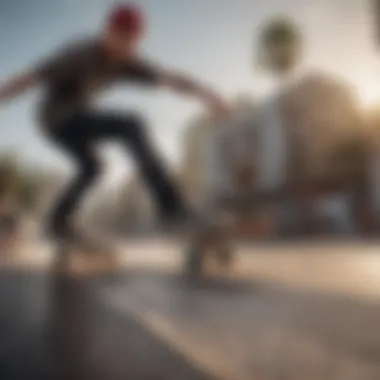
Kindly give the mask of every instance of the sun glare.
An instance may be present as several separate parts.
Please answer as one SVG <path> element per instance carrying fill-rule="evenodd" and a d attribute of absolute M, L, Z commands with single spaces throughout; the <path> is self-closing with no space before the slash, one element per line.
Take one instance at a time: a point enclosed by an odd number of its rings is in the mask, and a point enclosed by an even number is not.
<path fill-rule="evenodd" d="M 370 107 L 380 103 L 380 83 L 372 82 L 374 83 L 369 84 L 367 83 L 362 85 L 358 87 L 358 92 L 359 98 L 364 106 L 366 107 Z"/>

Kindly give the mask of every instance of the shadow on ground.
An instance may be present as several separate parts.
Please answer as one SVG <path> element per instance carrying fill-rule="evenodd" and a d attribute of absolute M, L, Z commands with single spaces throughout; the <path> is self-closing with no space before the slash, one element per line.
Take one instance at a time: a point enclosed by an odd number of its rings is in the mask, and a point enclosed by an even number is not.
<path fill-rule="evenodd" d="M 207 380 L 211 378 L 192 366 L 177 352 L 153 337 L 134 321 L 108 309 L 91 291 L 95 281 L 78 280 L 47 277 L 22 273 L 4 273 L 0 274 L 0 380 L 76 379 L 123 380 L 127 379 L 156 380 L 162 379 Z"/>
<path fill-rule="evenodd" d="M 221 276 L 192 282 L 179 275 L 169 274 L 154 270 L 135 269 L 110 277 L 82 280 L 66 279 L 40 274 L 0 272 L 0 380 L 76 379 L 105 380 L 178 380 L 198 380 L 218 378 L 205 373 L 179 351 L 153 335 L 132 317 L 109 306 L 102 297 L 103 291 L 123 290 L 140 283 L 147 283 L 160 291 L 153 307 L 163 315 L 181 317 L 186 314 L 189 322 L 193 312 L 198 318 L 206 314 L 217 319 L 225 307 L 229 308 L 230 323 L 237 316 L 242 319 L 250 318 L 248 325 L 256 326 L 252 333 L 259 338 L 258 332 L 280 325 L 291 334 L 296 331 L 355 359 L 368 363 L 373 369 L 380 361 L 380 303 L 329 294 L 279 287 L 269 283 L 226 279 Z M 224 326 L 214 334 L 225 334 Z M 242 345 L 239 349 L 243 350 L 249 346 Z M 124 301 L 128 304 L 128 295 Z"/>

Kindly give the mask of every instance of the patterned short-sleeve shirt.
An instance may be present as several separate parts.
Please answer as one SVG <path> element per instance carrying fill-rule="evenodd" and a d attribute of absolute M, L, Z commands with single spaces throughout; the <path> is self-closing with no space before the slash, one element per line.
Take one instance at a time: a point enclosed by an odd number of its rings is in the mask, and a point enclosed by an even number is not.
<path fill-rule="evenodd" d="M 154 85 L 159 81 L 160 70 L 153 65 L 142 60 L 136 61 L 111 61 L 98 41 L 88 40 L 70 46 L 54 55 L 38 66 L 37 74 L 44 85 L 44 93 L 39 112 L 40 119 L 47 128 L 54 128 L 72 114 L 88 107 L 95 96 L 110 86 L 124 80 L 132 83 Z"/>

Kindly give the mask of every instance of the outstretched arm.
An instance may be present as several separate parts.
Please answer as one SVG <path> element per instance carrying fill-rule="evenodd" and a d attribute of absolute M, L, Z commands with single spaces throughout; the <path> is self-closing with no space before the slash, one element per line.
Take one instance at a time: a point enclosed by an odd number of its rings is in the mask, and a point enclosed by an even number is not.
<path fill-rule="evenodd" d="M 11 100 L 19 95 L 24 93 L 38 84 L 39 80 L 37 73 L 33 72 L 26 72 L 11 79 L 3 84 L 0 83 L 0 102 L 3 102 Z"/>
<path fill-rule="evenodd" d="M 44 59 L 29 70 L 11 79 L 3 84 L 0 81 L 0 103 L 6 101 L 11 100 L 40 84 L 50 80 L 50 79 L 60 75 L 64 75 L 66 65 L 70 64 L 79 57 L 81 52 L 77 45 L 72 46 L 70 45 L 61 49 Z"/>
<path fill-rule="evenodd" d="M 178 92 L 196 97 L 208 106 L 211 110 L 213 116 L 222 117 L 228 113 L 228 108 L 222 97 L 207 86 L 203 85 L 200 81 L 193 79 L 187 75 L 162 69 L 162 68 L 143 60 L 138 60 L 134 62 L 127 62 L 124 67 L 122 73 L 125 78 L 129 80 L 136 80 L 140 83 L 144 83 L 157 85 L 167 87 Z"/>
<path fill-rule="evenodd" d="M 203 99 L 208 99 L 212 96 L 216 96 L 216 94 L 212 93 L 210 89 L 206 88 L 206 86 L 202 85 L 193 79 L 186 75 L 172 72 L 163 72 L 160 76 L 160 80 L 161 84 L 170 88 L 177 91 L 185 94 L 194 95 Z"/>
<path fill-rule="evenodd" d="M 194 96 L 198 98 L 203 102 L 207 104 L 217 116 L 225 116 L 228 111 L 228 106 L 220 96 L 210 88 L 191 78 L 186 75 L 170 72 L 165 72 L 160 74 L 160 82 L 161 84 L 181 93 L 190 95 Z"/>

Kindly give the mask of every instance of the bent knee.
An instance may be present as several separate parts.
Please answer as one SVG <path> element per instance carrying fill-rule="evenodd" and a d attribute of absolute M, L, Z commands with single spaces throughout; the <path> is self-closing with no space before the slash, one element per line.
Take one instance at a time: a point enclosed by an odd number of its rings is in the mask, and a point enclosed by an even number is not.
<path fill-rule="evenodd" d="M 100 162 L 96 161 L 90 161 L 82 164 L 79 175 L 82 180 L 87 181 L 92 181 L 101 175 L 102 171 L 102 166 Z"/>
<path fill-rule="evenodd" d="M 123 135 L 128 138 L 136 139 L 140 139 L 144 138 L 147 134 L 147 127 L 146 129 L 147 124 L 144 118 L 141 114 L 137 113 L 132 113 L 134 114 L 130 114 L 123 118 L 122 126 L 123 130 Z"/>
<path fill-rule="evenodd" d="M 144 129 L 146 125 L 146 121 L 144 117 L 141 113 L 135 112 L 133 113 L 131 113 L 126 116 L 125 115 L 124 122 L 125 124 L 130 126 L 139 127 Z"/>

